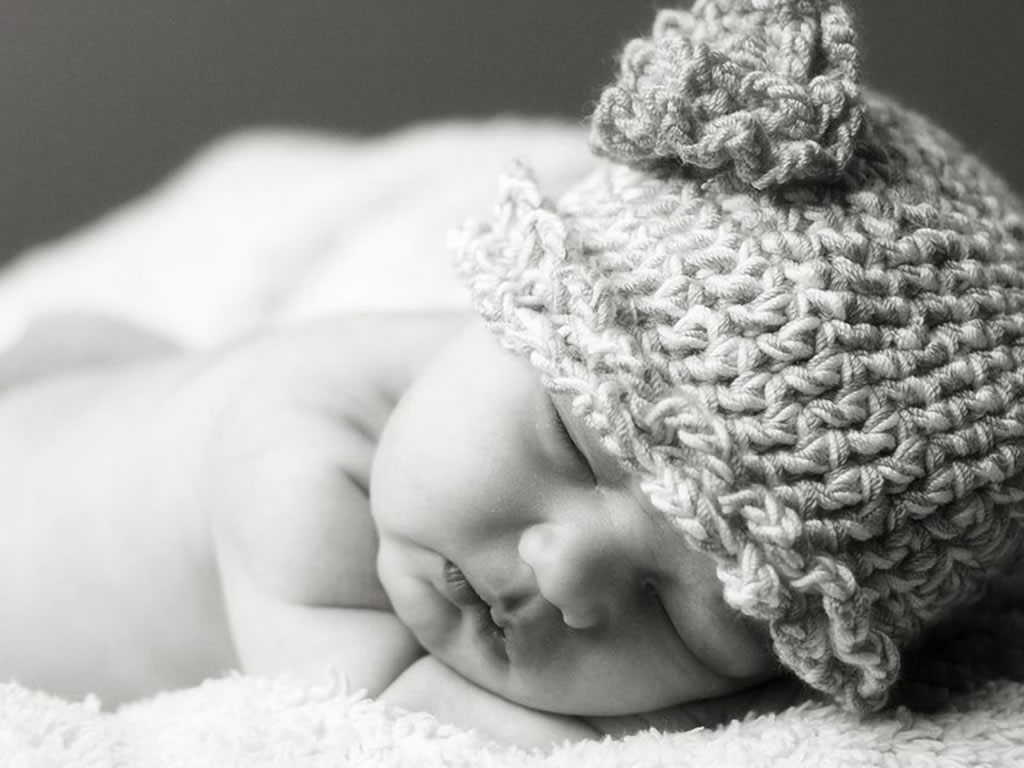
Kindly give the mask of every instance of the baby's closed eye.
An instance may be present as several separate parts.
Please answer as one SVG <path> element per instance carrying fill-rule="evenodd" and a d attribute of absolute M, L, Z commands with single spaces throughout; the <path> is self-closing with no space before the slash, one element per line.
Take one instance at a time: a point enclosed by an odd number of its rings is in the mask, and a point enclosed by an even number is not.
<path fill-rule="evenodd" d="M 585 467 L 593 478 L 594 473 L 589 460 L 570 430 L 554 398 L 549 398 L 550 408 L 555 433 L 561 441 L 562 447 L 574 456 L 581 466 Z"/>

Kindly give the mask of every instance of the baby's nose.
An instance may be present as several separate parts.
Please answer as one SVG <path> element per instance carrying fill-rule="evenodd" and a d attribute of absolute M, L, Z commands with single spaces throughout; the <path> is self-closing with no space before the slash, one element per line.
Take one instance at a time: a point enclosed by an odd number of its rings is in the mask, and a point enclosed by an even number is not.
<path fill-rule="evenodd" d="M 530 526 L 521 535 L 518 546 L 519 555 L 534 573 L 541 595 L 561 611 L 564 623 L 573 629 L 585 629 L 597 626 L 608 619 L 615 570 L 610 553 L 602 547 L 596 536 L 590 536 L 572 527 L 549 522 Z"/>

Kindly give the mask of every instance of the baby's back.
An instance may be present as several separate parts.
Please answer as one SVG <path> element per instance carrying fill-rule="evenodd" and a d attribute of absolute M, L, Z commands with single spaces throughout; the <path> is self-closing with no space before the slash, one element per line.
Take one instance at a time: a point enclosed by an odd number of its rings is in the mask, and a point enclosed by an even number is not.
<path fill-rule="evenodd" d="M 174 478 L 184 476 L 166 469 L 188 462 L 191 456 L 176 454 L 168 441 L 152 440 L 160 420 L 178 419 L 175 429 L 189 428 L 180 413 L 159 416 L 158 401 L 168 384 L 184 374 L 180 358 L 130 369 L 121 366 L 116 377 L 88 370 L 58 376 L 4 393 L 0 402 L 0 590 L 0 677 L 69 697 L 99 691 L 106 705 L 198 680 L 233 667 L 235 661 L 204 526 L 197 516 L 185 516 Z"/>

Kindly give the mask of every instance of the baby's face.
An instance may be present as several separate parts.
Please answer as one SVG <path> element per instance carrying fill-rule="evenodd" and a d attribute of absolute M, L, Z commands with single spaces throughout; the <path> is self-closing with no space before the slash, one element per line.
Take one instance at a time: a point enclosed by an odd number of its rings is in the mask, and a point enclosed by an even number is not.
<path fill-rule="evenodd" d="M 395 610 L 426 649 L 472 681 L 506 698 L 532 708 L 579 715 L 639 713 L 687 701 L 723 695 L 772 677 L 778 668 L 769 651 L 766 633 L 725 605 L 712 559 L 685 547 L 680 536 L 648 503 L 630 474 L 623 471 L 561 397 L 551 398 L 531 364 L 506 349 L 476 320 L 442 349 L 404 396 L 382 434 L 372 474 L 371 503 L 380 538 L 378 572 Z"/>

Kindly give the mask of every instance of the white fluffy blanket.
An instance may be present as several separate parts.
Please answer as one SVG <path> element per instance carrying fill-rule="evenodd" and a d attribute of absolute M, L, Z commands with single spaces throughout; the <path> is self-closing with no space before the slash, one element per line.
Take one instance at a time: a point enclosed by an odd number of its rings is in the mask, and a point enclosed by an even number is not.
<path fill-rule="evenodd" d="M 206 345 L 258 326 L 338 310 L 462 305 L 466 298 L 446 267 L 445 230 L 466 215 L 485 211 L 494 194 L 494 178 L 513 156 L 534 161 L 544 187 L 557 193 L 590 164 L 579 127 L 546 121 L 501 119 L 482 123 L 447 123 L 423 126 L 368 141 L 270 130 L 232 136 L 211 146 L 155 190 L 78 233 L 30 251 L 0 277 L 0 340 L 14 337 L 31 315 L 55 309 L 92 309 L 133 318 L 193 345 Z M 810 704 L 714 729 L 672 734 L 650 732 L 623 739 L 563 746 L 545 754 L 501 748 L 421 714 L 397 712 L 338 686 L 312 689 L 288 680 L 230 677 L 103 712 L 97 700 L 67 701 L 8 682 L 0 684 L 0 766 L 268 766 L 387 765 L 790 766 L 1024 766 L 1024 685 L 1024 667 L 1019 649 L 1024 623 L 1017 603 L 993 604 L 960 625 L 962 659 L 993 678 L 980 689 L 955 699 L 945 712 L 926 716 L 901 710 L 861 722 L 827 705 Z"/>

